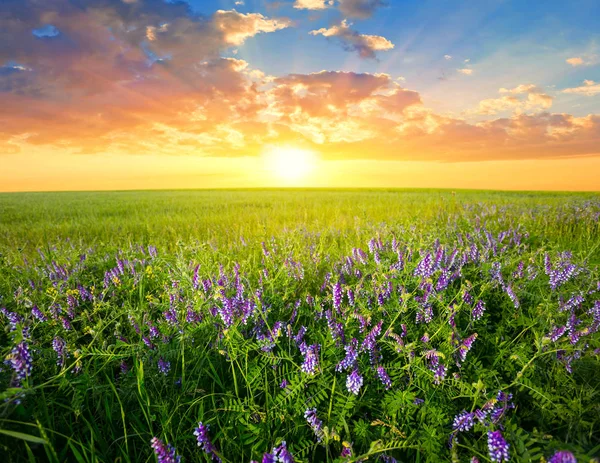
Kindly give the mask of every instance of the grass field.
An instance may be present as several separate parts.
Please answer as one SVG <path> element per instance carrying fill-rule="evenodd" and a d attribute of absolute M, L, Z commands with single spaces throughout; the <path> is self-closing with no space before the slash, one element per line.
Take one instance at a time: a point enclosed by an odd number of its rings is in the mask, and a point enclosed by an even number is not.
<path fill-rule="evenodd" d="M 233 190 L 217 191 L 22 193 L 0 194 L 0 318 L 4 323 L 0 344 L 5 361 L 0 376 L 0 453 L 9 461 L 145 462 L 198 461 L 505 461 L 570 461 L 551 458 L 559 451 L 570 451 L 578 461 L 589 462 L 600 454 L 600 194 L 416 190 Z"/>

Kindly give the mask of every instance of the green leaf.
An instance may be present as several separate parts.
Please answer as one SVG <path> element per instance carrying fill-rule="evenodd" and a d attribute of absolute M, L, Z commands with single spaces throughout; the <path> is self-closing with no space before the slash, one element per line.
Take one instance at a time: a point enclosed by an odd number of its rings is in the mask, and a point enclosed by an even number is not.
<path fill-rule="evenodd" d="M 0 433 L 19 439 L 34 443 L 43 444 L 47 444 L 47 442 L 42 438 L 28 434 L 23 433 L 14 431 L 0 429 Z"/>

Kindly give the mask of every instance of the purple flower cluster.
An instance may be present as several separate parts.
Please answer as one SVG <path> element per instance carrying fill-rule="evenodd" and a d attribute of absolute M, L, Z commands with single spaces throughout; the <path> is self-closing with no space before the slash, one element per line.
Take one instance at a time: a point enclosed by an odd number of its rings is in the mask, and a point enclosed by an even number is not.
<path fill-rule="evenodd" d="M 388 390 L 392 387 L 392 383 L 390 378 L 387 372 L 383 366 L 379 366 L 376 370 L 377 375 L 379 379 L 384 386 L 386 390 Z"/>
<path fill-rule="evenodd" d="M 167 375 L 171 369 L 171 365 L 169 361 L 164 360 L 161 356 L 158 361 L 158 368 L 161 373 L 165 375 Z"/>
<path fill-rule="evenodd" d="M 469 431 L 473 427 L 474 423 L 474 413 L 468 412 L 464 410 L 460 414 L 455 416 L 453 423 L 453 430 L 463 432 Z"/>
<path fill-rule="evenodd" d="M 61 367 L 65 366 L 66 360 L 69 356 L 66 346 L 65 340 L 60 337 L 55 337 L 52 342 L 52 346 L 57 355 L 57 365 Z"/>
<path fill-rule="evenodd" d="M 177 463 L 181 462 L 181 456 L 176 455 L 176 449 L 171 445 L 165 445 L 161 440 L 154 436 L 151 440 L 151 446 L 155 453 L 158 459 L 158 463 Z"/>
<path fill-rule="evenodd" d="M 358 395 L 361 388 L 363 384 L 363 378 L 356 367 L 352 372 L 347 378 L 346 385 L 348 391 L 356 395 Z"/>
<path fill-rule="evenodd" d="M 490 459 L 494 462 L 498 462 L 509 461 L 509 444 L 505 440 L 502 435 L 500 431 L 488 431 L 487 435 L 488 437 L 488 448 Z"/>
<path fill-rule="evenodd" d="M 32 374 L 33 367 L 32 358 L 29 348 L 29 345 L 24 341 L 22 341 L 13 348 L 7 359 L 7 363 L 11 366 L 15 373 L 16 380 L 21 381 L 28 377 Z"/>
<path fill-rule="evenodd" d="M 301 352 L 304 356 L 304 360 L 301 366 L 302 371 L 310 375 L 314 375 L 317 371 L 319 367 L 319 361 L 318 357 L 319 355 L 320 345 L 315 344 L 308 346 L 303 342 L 299 347 Z"/>
<path fill-rule="evenodd" d="M 350 343 L 346 344 L 344 347 L 346 354 L 345 358 L 337 364 L 335 370 L 338 372 L 348 370 L 355 367 L 358 358 L 358 354 L 357 350 L 358 346 L 358 342 L 356 338 L 353 338 Z"/>
<path fill-rule="evenodd" d="M 571 452 L 567 451 L 557 451 L 548 461 L 548 463 L 577 463 L 577 459 L 575 457 Z"/>
<path fill-rule="evenodd" d="M 316 437 L 318 442 L 321 442 L 324 436 L 322 428 L 322 421 L 318 418 L 316 408 L 312 408 L 305 411 L 304 416 L 307 422 L 313 431 Z"/>
<path fill-rule="evenodd" d="M 208 425 L 205 425 L 200 421 L 195 429 L 193 434 L 196 436 L 197 441 L 197 445 L 201 447 L 204 452 L 208 454 L 213 461 L 221 462 L 221 458 L 217 455 L 216 450 L 208 435 Z"/>

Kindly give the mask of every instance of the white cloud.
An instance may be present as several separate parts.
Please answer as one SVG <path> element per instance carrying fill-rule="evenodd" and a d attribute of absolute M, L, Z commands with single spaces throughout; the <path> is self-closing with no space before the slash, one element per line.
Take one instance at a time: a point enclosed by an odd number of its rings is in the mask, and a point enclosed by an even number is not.
<path fill-rule="evenodd" d="M 571 94 L 580 94 L 588 96 L 592 96 L 600 94 L 600 83 L 592 80 L 584 80 L 582 86 L 570 88 L 565 89 L 561 92 Z"/>

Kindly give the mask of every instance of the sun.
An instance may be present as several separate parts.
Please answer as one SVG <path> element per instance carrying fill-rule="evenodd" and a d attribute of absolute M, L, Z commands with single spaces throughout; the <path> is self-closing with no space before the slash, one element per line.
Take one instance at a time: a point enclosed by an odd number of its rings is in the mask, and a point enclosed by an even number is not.
<path fill-rule="evenodd" d="M 264 150 L 263 158 L 266 165 L 266 169 L 276 178 L 289 184 L 294 184 L 301 183 L 307 179 L 316 168 L 317 158 L 316 154 L 311 150 L 290 146 L 269 146 Z"/>

